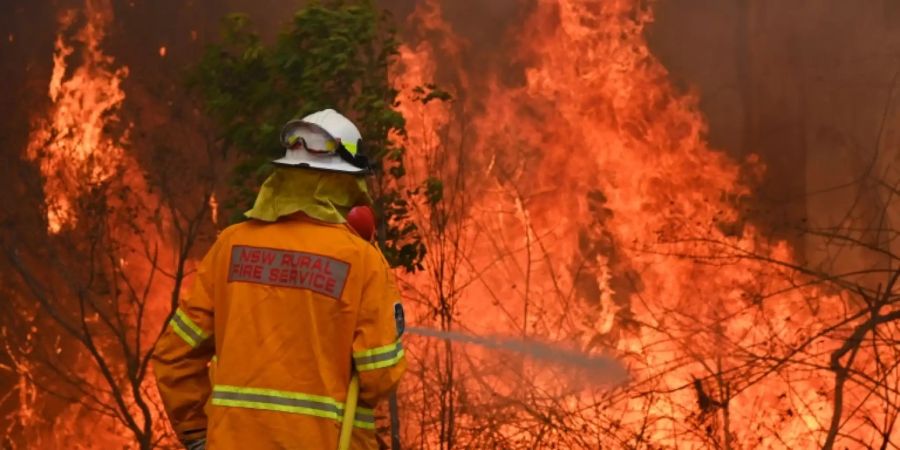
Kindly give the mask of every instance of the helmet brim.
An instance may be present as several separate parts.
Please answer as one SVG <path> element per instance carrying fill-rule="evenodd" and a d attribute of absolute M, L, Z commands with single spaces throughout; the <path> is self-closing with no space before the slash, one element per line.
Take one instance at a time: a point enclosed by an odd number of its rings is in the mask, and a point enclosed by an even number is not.
<path fill-rule="evenodd" d="M 302 149 L 297 150 L 289 150 L 285 156 L 271 162 L 280 166 L 304 168 L 359 175 L 367 174 L 370 170 L 352 165 L 336 155 L 332 153 L 312 153 Z"/>

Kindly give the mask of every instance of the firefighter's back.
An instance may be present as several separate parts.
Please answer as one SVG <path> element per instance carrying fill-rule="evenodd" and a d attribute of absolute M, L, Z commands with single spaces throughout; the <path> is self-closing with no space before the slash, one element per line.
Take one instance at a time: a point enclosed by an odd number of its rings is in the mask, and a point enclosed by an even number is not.
<path fill-rule="evenodd" d="M 378 250 L 343 224 L 357 208 L 371 206 L 365 178 L 372 170 L 362 149 L 362 134 L 351 120 L 331 108 L 289 121 L 280 132 L 285 155 L 273 162 L 274 170 L 261 186 L 253 208 L 244 215 L 253 220 L 225 229 L 201 261 L 190 293 L 179 299 L 167 327 L 155 345 L 152 361 L 160 397 L 177 438 L 190 448 L 231 449 L 336 449 L 340 422 L 352 370 L 359 378 L 359 406 L 355 417 L 352 449 L 375 447 L 373 412 L 370 408 L 396 388 L 407 366 L 401 337 L 404 328 L 403 309 L 390 268 Z"/>
<path fill-rule="evenodd" d="M 371 272 L 381 270 L 382 259 L 373 246 L 354 234 L 345 226 L 314 221 L 301 216 L 270 223 L 251 221 L 236 225 L 223 232 L 211 265 L 217 280 L 213 287 L 216 355 L 211 364 L 212 395 L 207 407 L 209 448 L 215 450 L 238 449 L 336 449 L 344 401 L 352 370 L 351 357 L 355 329 L 362 296 Z M 372 411 L 363 407 L 357 415 L 357 428 L 374 429 Z M 357 440 L 355 447 L 369 447 Z M 374 439 L 365 439 L 366 443 L 374 446 Z"/>

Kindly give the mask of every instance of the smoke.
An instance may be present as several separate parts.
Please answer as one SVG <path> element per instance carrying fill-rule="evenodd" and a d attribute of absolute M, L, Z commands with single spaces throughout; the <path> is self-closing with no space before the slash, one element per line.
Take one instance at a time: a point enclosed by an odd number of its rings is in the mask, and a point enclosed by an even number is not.
<path fill-rule="evenodd" d="M 804 0 L 788 2 L 776 0 L 684 0 L 654 3 L 656 21 L 649 34 L 650 45 L 678 85 L 698 91 L 702 110 L 710 125 L 710 143 L 738 159 L 757 153 L 768 169 L 756 191 L 748 218 L 762 225 L 771 237 L 788 239 L 811 263 L 820 259 L 816 242 L 800 238 L 793 230 L 811 225 L 816 229 L 837 226 L 851 208 L 857 208 L 858 228 L 867 227 L 887 201 L 872 188 L 858 182 L 882 147 L 896 147 L 892 127 L 882 130 L 882 122 L 896 123 L 896 112 L 891 109 L 894 76 L 900 69 L 900 3 L 895 1 L 873 2 L 847 2 L 839 0 Z M 884 173 L 885 167 L 874 171 Z"/>
<path fill-rule="evenodd" d="M 501 49 L 506 45 L 505 40 L 509 31 L 522 23 L 534 7 L 536 0 L 495 0 L 487 2 L 478 0 L 442 0 L 440 3 L 444 19 L 448 21 L 456 35 L 464 38 L 480 51 L 486 54 Z M 401 21 L 407 21 L 412 15 L 422 0 L 381 0 L 379 3 L 390 11 Z"/>
<path fill-rule="evenodd" d="M 548 363 L 582 370 L 596 382 L 613 384 L 624 383 L 628 378 L 628 371 L 620 362 L 612 358 L 604 356 L 590 355 L 556 346 L 534 341 L 492 336 L 478 336 L 449 331 L 440 331 L 426 328 L 410 327 L 407 332 L 420 336 L 453 341 L 458 343 L 475 345 L 494 350 L 514 352 Z"/>
<path fill-rule="evenodd" d="M 486 2 L 475 0 L 440 0 L 429 3 L 439 6 L 441 19 L 445 21 L 453 35 L 461 40 L 462 47 L 459 55 L 437 58 L 436 82 L 442 87 L 452 89 L 458 97 L 477 98 L 487 87 L 487 83 L 498 81 L 508 88 L 524 84 L 524 72 L 527 62 L 521 52 L 521 28 L 536 6 L 537 0 L 499 0 Z M 447 34 L 431 30 L 423 30 L 417 13 L 428 3 L 423 0 L 380 0 L 379 4 L 392 12 L 400 25 L 401 40 L 412 48 L 423 40 L 429 41 L 437 49 L 441 49 L 441 43 L 448 38 Z M 460 77 L 460 73 L 474 75 L 491 73 L 500 77 L 496 80 L 472 75 L 464 81 Z M 472 106 L 479 107 L 476 101 Z"/>

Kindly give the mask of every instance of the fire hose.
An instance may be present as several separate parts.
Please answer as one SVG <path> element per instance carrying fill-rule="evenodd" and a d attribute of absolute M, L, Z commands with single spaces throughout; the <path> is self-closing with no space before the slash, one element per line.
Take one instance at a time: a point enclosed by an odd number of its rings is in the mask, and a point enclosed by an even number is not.
<path fill-rule="evenodd" d="M 356 413 L 359 390 L 359 375 L 354 373 L 352 377 L 349 385 L 340 434 L 338 450 L 349 450 L 352 435 L 353 425 Z"/>

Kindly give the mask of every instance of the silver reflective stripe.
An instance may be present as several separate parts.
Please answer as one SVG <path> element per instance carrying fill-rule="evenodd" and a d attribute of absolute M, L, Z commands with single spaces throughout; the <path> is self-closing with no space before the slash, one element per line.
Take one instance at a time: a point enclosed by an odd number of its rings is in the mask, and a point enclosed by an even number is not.
<path fill-rule="evenodd" d="M 320 411 L 338 416 L 342 414 L 342 409 L 338 406 L 331 404 L 305 399 L 288 398 L 279 396 L 250 393 L 213 391 L 212 396 L 213 400 L 231 400 L 249 404 L 254 404 L 258 406 L 271 405 L 276 405 L 304 409 L 310 409 Z"/>
<path fill-rule="evenodd" d="M 355 420 L 361 421 L 374 422 L 375 418 L 374 411 L 364 411 L 361 409 L 357 409 L 355 417 Z"/>
<path fill-rule="evenodd" d="M 185 322 L 182 318 L 181 315 L 176 313 L 176 314 L 172 316 L 172 321 L 175 325 L 179 327 L 179 331 L 180 331 L 189 336 L 193 341 L 191 346 L 195 346 L 201 342 L 205 339 L 205 337 L 195 332 L 190 325 Z"/>
<path fill-rule="evenodd" d="M 398 342 L 395 347 L 395 348 L 387 352 L 378 354 L 354 358 L 355 363 L 360 366 L 364 366 L 394 359 L 401 353 L 403 352 L 402 344 Z"/>
<path fill-rule="evenodd" d="M 314 416 L 339 421 L 343 418 L 344 411 L 344 405 L 332 398 L 289 391 L 282 391 L 258 388 L 246 388 L 223 385 L 216 385 L 213 390 L 211 404 L 218 406 L 246 408 L 290 413 Z M 354 424 L 359 428 L 370 430 L 375 430 L 375 422 L 374 411 L 360 406 L 355 413 Z"/>
<path fill-rule="evenodd" d="M 354 419 L 356 425 L 365 428 L 370 429 L 374 429 L 374 424 L 375 420 L 374 411 L 364 411 L 360 409 L 357 409 Z"/>

